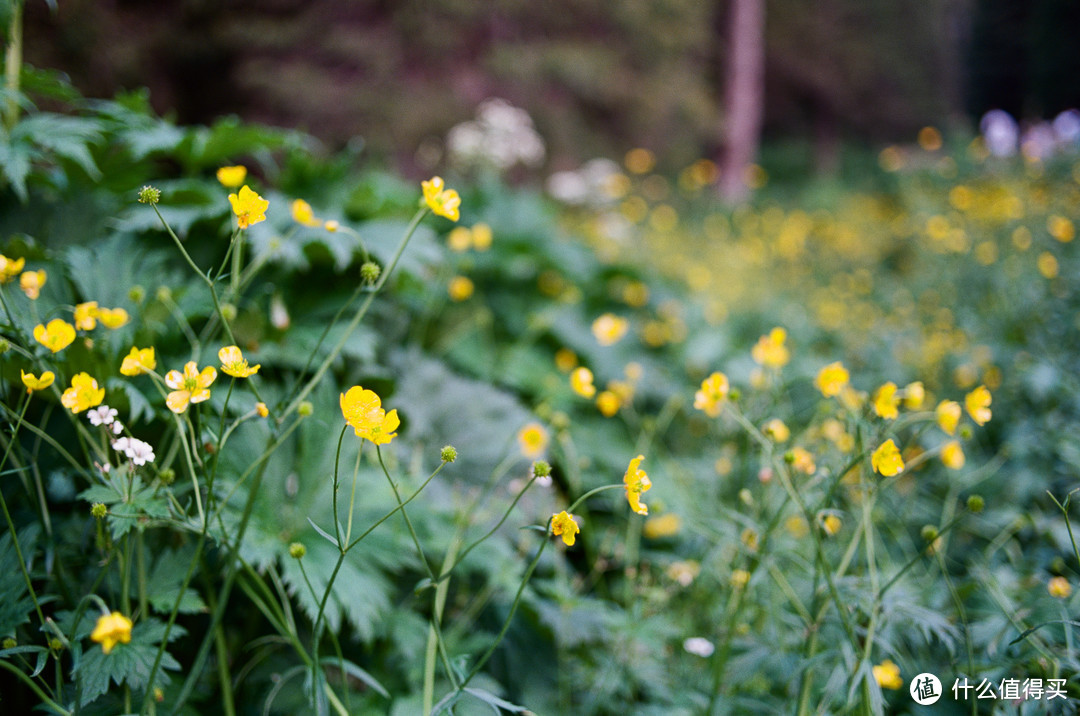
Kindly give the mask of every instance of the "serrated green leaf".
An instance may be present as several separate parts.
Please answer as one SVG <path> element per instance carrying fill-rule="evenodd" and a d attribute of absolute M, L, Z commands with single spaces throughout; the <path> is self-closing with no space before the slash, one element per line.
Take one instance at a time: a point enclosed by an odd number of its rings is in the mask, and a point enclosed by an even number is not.
<path fill-rule="evenodd" d="M 26 184 L 27 177 L 30 171 L 32 159 L 36 156 L 37 152 L 25 144 L 10 142 L 0 142 L 0 168 L 2 168 L 3 174 L 20 200 L 24 202 L 28 199 L 28 194 Z"/>
<path fill-rule="evenodd" d="M 41 113 L 27 117 L 18 123 L 12 131 L 12 138 L 24 139 L 59 157 L 70 160 L 82 168 L 85 173 L 95 181 L 102 177 L 89 147 L 101 140 L 103 127 L 98 120 L 47 113 Z"/>
<path fill-rule="evenodd" d="M 109 690 L 110 682 L 119 686 L 125 683 L 137 691 L 148 687 L 149 674 L 158 652 L 165 625 L 157 620 L 147 620 L 135 625 L 132 631 L 130 644 L 116 644 L 108 655 L 100 648 L 92 648 L 84 652 L 75 669 L 75 676 L 80 680 L 82 689 L 81 705 L 85 706 Z M 163 672 L 179 670 L 181 665 L 167 651 L 163 654 L 155 679 L 155 685 L 163 687 L 169 683 L 169 677 Z M 170 641 L 186 633 L 181 626 L 173 625 Z"/>
<path fill-rule="evenodd" d="M 0 538 L 0 574 L 7 575 L 6 579 L 0 580 L 0 634 L 12 634 L 18 626 L 29 621 L 29 616 L 35 605 L 29 594 L 26 583 L 21 574 L 18 558 L 10 532 L 5 532 Z M 18 533 L 19 547 L 25 559 L 33 555 L 37 540 L 39 530 L 35 524 Z"/>

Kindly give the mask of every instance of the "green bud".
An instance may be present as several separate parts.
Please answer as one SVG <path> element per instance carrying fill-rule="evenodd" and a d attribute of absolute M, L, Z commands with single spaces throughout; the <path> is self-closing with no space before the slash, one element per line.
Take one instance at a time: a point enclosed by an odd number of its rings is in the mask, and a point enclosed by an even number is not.
<path fill-rule="evenodd" d="M 379 278 L 381 271 L 379 265 L 373 262 L 365 262 L 360 269 L 360 275 L 363 282 L 369 284 L 373 284 Z"/>
<path fill-rule="evenodd" d="M 10 637 L 3 639 L 2 646 L 3 649 L 11 649 L 17 647 L 17 641 L 13 638 Z"/>
<path fill-rule="evenodd" d="M 136 304 L 140 304 L 145 299 L 146 291 L 144 287 L 140 285 L 135 285 L 129 290 L 128 295 L 129 299 Z"/>
<path fill-rule="evenodd" d="M 97 519 L 101 519 L 105 517 L 107 513 L 107 509 L 105 504 L 98 502 L 100 503 L 94 503 L 91 508 L 91 513 L 93 517 Z"/>
<path fill-rule="evenodd" d="M 457 458 L 458 454 L 456 448 L 451 445 L 447 445 L 442 448 L 440 455 L 441 461 L 445 463 L 453 463 Z"/>
<path fill-rule="evenodd" d="M 56 638 L 52 638 L 49 642 L 49 647 L 55 652 L 59 652 L 63 650 L 64 646 L 60 639 Z"/>
<path fill-rule="evenodd" d="M 156 204 L 160 201 L 161 193 L 157 188 L 147 185 L 140 190 L 138 196 L 138 201 L 141 203 Z"/>
<path fill-rule="evenodd" d="M 175 471 L 169 467 L 159 472 L 159 479 L 162 484 L 166 486 L 171 485 L 175 479 Z"/>
<path fill-rule="evenodd" d="M 728 394 L 729 399 L 734 402 L 737 402 L 741 397 L 741 391 L 737 388 L 731 388 Z"/>
<path fill-rule="evenodd" d="M 979 513 L 984 509 L 985 505 L 984 498 L 980 495 L 970 495 L 967 501 L 967 509 L 974 513 Z"/>
<path fill-rule="evenodd" d="M 171 289 L 166 286 L 160 286 L 156 292 L 156 299 L 160 302 L 169 302 L 172 297 Z"/>
<path fill-rule="evenodd" d="M 307 401 L 303 401 L 299 404 L 297 412 L 301 417 L 305 417 L 309 416 L 313 414 L 313 406 L 311 402 Z"/>
<path fill-rule="evenodd" d="M 551 476 L 551 467 L 549 463 L 541 460 L 533 463 L 533 475 L 538 478 Z"/>
<path fill-rule="evenodd" d="M 302 543 L 294 542 L 289 545 L 289 553 L 291 557 L 298 560 L 304 557 L 306 553 L 306 548 Z"/>
<path fill-rule="evenodd" d="M 554 411 L 550 417 L 550 423 L 553 428 L 557 430 L 566 430 L 570 425 L 570 418 L 565 412 L 559 411 Z"/>
<path fill-rule="evenodd" d="M 934 526 L 929 524 L 922 527 L 921 532 L 921 537 L 927 542 L 933 542 L 939 535 L 939 530 Z"/>
<path fill-rule="evenodd" d="M 960 437 L 966 440 L 972 438 L 973 434 L 972 427 L 966 424 L 960 427 Z"/>
<path fill-rule="evenodd" d="M 783 456 L 784 462 L 790 465 L 795 463 L 795 453 L 792 451 L 786 451 Z"/>
<path fill-rule="evenodd" d="M 9 341 L 0 337 L 0 354 L 6 353 L 10 349 L 11 345 Z"/>
<path fill-rule="evenodd" d="M 235 320 L 237 316 L 237 306 L 227 303 L 221 306 L 221 312 L 223 317 L 226 321 L 231 322 Z"/>

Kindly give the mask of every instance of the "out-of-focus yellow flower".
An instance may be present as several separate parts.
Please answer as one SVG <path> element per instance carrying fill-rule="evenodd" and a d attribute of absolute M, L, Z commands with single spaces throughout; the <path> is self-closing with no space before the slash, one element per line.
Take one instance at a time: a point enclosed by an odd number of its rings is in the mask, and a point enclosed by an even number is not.
<path fill-rule="evenodd" d="M 790 534 L 797 539 L 805 536 L 809 530 L 806 520 L 800 515 L 790 515 L 785 521 L 785 527 Z"/>
<path fill-rule="evenodd" d="M 113 329 L 117 329 L 127 324 L 130 319 L 128 312 L 122 308 L 107 309 L 102 308 L 97 311 L 97 318 L 106 328 Z"/>
<path fill-rule="evenodd" d="M 340 406 L 346 422 L 353 427 L 357 436 L 367 439 L 377 445 L 389 443 L 396 435 L 396 429 L 401 425 L 396 409 L 386 412 L 381 405 L 381 400 L 377 394 L 360 386 L 354 386 L 340 396 Z"/>
<path fill-rule="evenodd" d="M 35 300 L 39 297 L 41 289 L 47 281 L 47 274 L 43 269 L 36 271 L 27 271 L 21 274 L 20 279 L 20 287 L 30 300 Z"/>
<path fill-rule="evenodd" d="M 182 373 L 176 370 L 169 371 L 164 378 L 166 384 L 172 391 L 167 395 L 166 400 L 167 407 L 176 414 L 181 414 L 185 412 L 190 404 L 203 402 L 211 397 L 209 387 L 217 377 L 217 370 L 211 366 L 207 366 L 200 372 L 195 361 L 189 361 L 185 365 Z"/>
<path fill-rule="evenodd" d="M 449 296 L 453 302 L 461 302 L 466 300 L 473 295 L 475 287 L 473 281 L 464 276 L 454 276 L 449 282 L 447 288 Z"/>
<path fill-rule="evenodd" d="M 990 392 L 984 385 L 980 385 L 965 396 L 965 406 L 968 413 L 975 422 L 981 426 L 990 420 L 992 416 L 990 406 L 992 399 Z"/>
<path fill-rule="evenodd" d="M 655 164 L 655 155 L 650 150 L 643 148 L 635 148 L 628 151 L 624 158 L 624 163 L 628 170 L 635 174 L 644 174 L 650 171 Z"/>
<path fill-rule="evenodd" d="M 700 565 L 697 561 L 691 560 L 682 560 L 671 563 L 665 571 L 665 574 L 674 581 L 678 582 L 681 586 L 685 587 L 690 585 L 700 572 Z"/>
<path fill-rule="evenodd" d="M 1075 237 L 1075 228 L 1071 220 L 1065 217 L 1057 215 L 1053 215 L 1047 218 L 1047 229 L 1051 236 L 1060 242 L 1066 243 L 1072 241 Z"/>
<path fill-rule="evenodd" d="M 545 428 L 540 424 L 536 422 L 532 422 L 527 424 L 520 429 L 517 435 L 517 439 L 522 455 L 528 459 L 535 459 L 543 455 L 549 441 L 549 437 Z"/>
<path fill-rule="evenodd" d="M 1036 264 L 1040 273 L 1044 278 L 1051 279 L 1056 278 L 1059 273 L 1059 263 L 1055 256 L 1048 251 L 1044 251 L 1037 257 Z"/>
<path fill-rule="evenodd" d="M 647 506 L 640 501 L 641 495 L 651 489 L 652 484 L 645 471 L 638 468 L 643 459 L 644 455 L 639 455 L 630 461 L 628 468 L 624 476 L 624 485 L 628 501 L 633 511 L 642 515 L 648 515 Z"/>
<path fill-rule="evenodd" d="M 315 228 L 319 227 L 323 225 L 323 221 L 315 217 L 313 210 L 309 203 L 301 199 L 295 199 L 291 204 L 291 214 L 294 221 L 304 226 Z"/>
<path fill-rule="evenodd" d="M 1061 576 L 1056 576 L 1049 580 L 1047 587 L 1049 594 L 1055 598 L 1066 599 L 1072 594 L 1072 587 L 1066 578 Z"/>
<path fill-rule="evenodd" d="M 566 546 L 574 546 L 576 539 L 576 535 L 580 532 L 580 528 L 576 522 L 573 515 L 564 510 L 552 516 L 551 524 L 552 534 L 556 536 L 561 536 Z"/>
<path fill-rule="evenodd" d="M 890 381 L 880 386 L 874 394 L 873 399 L 873 407 L 876 414 L 881 417 L 887 420 L 892 420 L 898 417 L 898 407 L 900 399 L 897 393 L 897 388 L 896 384 Z"/>
<path fill-rule="evenodd" d="M 472 233 L 469 228 L 462 226 L 457 226 L 448 233 L 447 240 L 448 247 L 451 251 L 459 253 L 467 251 L 470 247 L 472 243 Z"/>
<path fill-rule="evenodd" d="M 73 342 L 76 336 L 75 327 L 63 320 L 58 318 L 52 320 L 46 325 L 38 324 L 33 331 L 34 338 L 52 352 L 56 353 L 65 348 Z"/>
<path fill-rule="evenodd" d="M 61 403 L 74 413 L 78 413 L 101 404 L 104 398 L 105 390 L 99 387 L 97 381 L 84 371 L 72 377 L 70 387 L 63 392 L 61 399 Z"/>
<path fill-rule="evenodd" d="M 816 470 L 816 466 L 813 455 L 808 451 L 802 447 L 796 446 L 791 451 L 793 458 L 792 465 L 795 470 L 802 472 L 808 475 L 812 475 Z"/>
<path fill-rule="evenodd" d="M 91 640 L 101 644 L 103 653 L 108 654 L 119 643 L 130 644 L 132 625 L 131 620 L 119 612 L 115 611 L 110 614 L 101 616 L 97 621 L 95 627 L 90 636 Z"/>
<path fill-rule="evenodd" d="M 941 134 L 937 129 L 931 126 L 926 126 L 919 131 L 917 139 L 921 148 L 929 152 L 933 152 L 941 149 L 943 142 Z"/>
<path fill-rule="evenodd" d="M 781 368 L 790 361 L 790 351 L 785 345 L 787 334 L 785 328 L 775 327 L 766 336 L 761 336 L 752 349 L 752 358 L 758 364 L 774 368 Z"/>
<path fill-rule="evenodd" d="M 950 469 L 959 470 L 965 465 L 965 456 L 959 441 L 954 440 L 947 443 L 942 449 L 941 458 L 944 465 Z"/>
<path fill-rule="evenodd" d="M 718 417 L 722 409 L 723 402 L 727 399 L 730 388 L 728 379 L 724 373 L 714 372 L 703 381 L 700 388 L 695 394 L 694 407 L 704 412 L 711 417 Z"/>
<path fill-rule="evenodd" d="M 128 376 L 135 376 L 153 371 L 156 367 L 155 349 L 153 347 L 142 349 L 133 346 L 128 355 L 124 357 L 120 370 L 121 374 Z"/>
<path fill-rule="evenodd" d="M 50 371 L 43 372 L 39 378 L 30 373 L 25 373 L 20 368 L 21 379 L 24 385 L 27 389 L 27 393 L 31 394 L 35 391 L 44 389 L 52 385 L 55 379 L 55 374 Z"/>
<path fill-rule="evenodd" d="M 626 333 L 628 329 L 628 321 L 624 318 L 615 315 L 610 313 L 605 313 L 595 319 L 592 325 L 592 332 L 598 343 L 603 346 L 609 346 L 614 344 L 620 340 Z"/>
<path fill-rule="evenodd" d="M 425 202 L 432 212 L 456 222 L 460 217 L 460 197 L 455 190 L 445 188 L 445 183 L 441 177 L 436 176 L 428 180 L 422 182 L 422 189 Z"/>
<path fill-rule="evenodd" d="M 823 367 L 816 376 L 815 385 L 825 397 L 833 397 L 839 394 L 843 388 L 848 384 L 849 378 L 849 373 L 840 362 L 834 362 Z"/>
<path fill-rule="evenodd" d="M 622 291 L 622 300 L 628 305 L 632 307 L 639 308 L 646 305 L 650 294 L 648 286 L 644 282 L 637 280 L 627 282 Z"/>
<path fill-rule="evenodd" d="M 260 418 L 267 418 L 269 414 L 268 406 L 263 402 L 257 402 L 255 408 L 256 412 Z"/>
<path fill-rule="evenodd" d="M 747 570 L 739 569 L 734 569 L 731 574 L 729 580 L 732 586 L 736 589 L 742 589 L 746 587 L 750 579 L 751 575 Z"/>
<path fill-rule="evenodd" d="M 330 233 L 336 233 L 340 228 L 340 223 L 336 220 L 328 220 L 324 222 L 323 226 L 326 231 Z"/>
<path fill-rule="evenodd" d="M 775 442 L 780 443 L 786 442 L 790 437 L 790 430 L 786 424 L 779 418 L 773 418 L 766 422 L 763 428 L 763 433 Z"/>
<path fill-rule="evenodd" d="M 905 408 L 912 410 L 917 410 L 921 408 L 925 398 L 925 390 L 922 382 L 916 381 L 907 385 L 903 390 L 903 400 Z"/>
<path fill-rule="evenodd" d="M 760 535 L 756 530 L 748 526 L 747 528 L 743 529 L 740 535 L 741 542 L 751 551 L 757 551 L 760 543 Z"/>
<path fill-rule="evenodd" d="M 244 184 L 240 189 L 238 194 L 229 194 L 228 198 L 237 219 L 238 228 L 243 229 L 265 220 L 265 213 L 270 203 Z"/>
<path fill-rule="evenodd" d="M 936 421 L 943 431 L 950 435 L 954 435 L 956 431 L 962 412 L 961 406 L 957 402 L 949 400 L 942 400 L 935 410 Z"/>
<path fill-rule="evenodd" d="M 604 390 L 599 393 L 596 398 L 596 405 L 601 414 L 609 418 L 615 415 L 621 406 L 620 398 L 616 394 L 610 390 Z"/>
<path fill-rule="evenodd" d="M 574 370 L 570 376 L 570 384 L 575 393 L 585 398 L 590 399 L 596 394 L 596 389 L 593 383 L 593 373 L 587 368 L 582 366 Z"/>
<path fill-rule="evenodd" d="M 227 346 L 220 349 L 218 355 L 220 361 L 222 365 L 221 370 L 226 374 L 238 378 L 246 378 L 257 373 L 261 365 L 249 366 L 248 362 L 244 357 L 239 347 L 235 346 Z"/>
<path fill-rule="evenodd" d="M 860 410 L 866 402 L 867 398 L 867 392 L 856 390 L 852 385 L 846 384 L 841 389 L 838 398 L 841 404 L 847 409 L 854 412 Z"/>
<path fill-rule="evenodd" d="M 883 689 L 897 690 L 902 688 L 904 682 L 901 677 L 899 668 L 895 663 L 887 659 L 881 663 L 872 667 L 872 672 L 876 682 Z"/>
<path fill-rule="evenodd" d="M 97 323 L 98 305 L 97 301 L 92 301 L 76 304 L 74 311 L 74 322 L 75 326 L 78 330 L 89 331 L 94 329 Z"/>
<path fill-rule="evenodd" d="M 12 259 L 0 254 L 0 283 L 8 283 L 21 273 L 25 266 L 25 258 Z"/>
<path fill-rule="evenodd" d="M 648 518 L 643 525 L 643 532 L 644 536 L 650 539 L 659 539 L 672 536 L 678 533 L 681 528 L 681 520 L 677 514 L 669 512 L 662 515 Z"/>
<path fill-rule="evenodd" d="M 873 451 L 871 458 L 873 469 L 886 477 L 890 477 L 898 474 L 904 470 L 904 464 L 900 452 L 892 439 L 889 439 Z"/>
<path fill-rule="evenodd" d="M 575 353 L 571 350 L 564 347 L 556 351 L 554 358 L 557 369 L 562 372 L 567 373 L 574 369 L 578 363 L 578 359 Z"/>
<path fill-rule="evenodd" d="M 485 223 L 478 223 L 473 226 L 471 231 L 472 245 L 478 251 L 486 251 L 491 247 L 493 239 L 493 232 L 489 225 Z"/>
<path fill-rule="evenodd" d="M 829 513 L 821 518 L 821 526 L 823 531 L 829 536 L 834 536 L 839 532 L 842 526 L 842 520 L 837 515 Z"/>
<path fill-rule="evenodd" d="M 245 180 L 247 175 L 247 170 L 245 166 L 239 165 L 234 166 L 228 166 L 219 168 L 216 173 L 217 179 L 221 184 L 227 188 L 235 188 L 241 186 Z"/>

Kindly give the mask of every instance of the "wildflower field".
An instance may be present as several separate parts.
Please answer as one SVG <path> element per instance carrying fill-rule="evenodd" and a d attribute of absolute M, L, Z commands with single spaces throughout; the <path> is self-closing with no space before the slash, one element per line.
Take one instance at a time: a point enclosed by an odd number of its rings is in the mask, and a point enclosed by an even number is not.
<path fill-rule="evenodd" d="M 153 114 L 143 94 L 87 101 L 45 73 L 29 75 L 28 92 L 48 90 L 47 107 L 9 116 L 0 146 L 0 333 L 3 337 L 0 452 L 0 708 L 4 713 L 95 714 L 911 714 L 1074 713 L 1080 689 L 1076 612 L 1080 555 L 1070 522 L 1080 463 L 1080 307 L 1075 223 L 1080 220 L 1080 155 L 1068 147 L 1041 159 L 991 157 L 982 142 L 926 130 L 908 146 L 887 148 L 841 181 L 798 187 L 768 180 L 768 161 L 746 177 L 759 191 L 750 205 L 730 210 L 715 199 L 712 161 L 664 172 L 645 148 L 541 182 L 503 180 L 496 165 L 462 161 L 423 181 L 403 180 L 350 150 L 328 155 L 309 136 L 225 120 L 211 126 L 180 126 Z M 915 703 L 916 675 L 940 678 L 936 706 Z"/>

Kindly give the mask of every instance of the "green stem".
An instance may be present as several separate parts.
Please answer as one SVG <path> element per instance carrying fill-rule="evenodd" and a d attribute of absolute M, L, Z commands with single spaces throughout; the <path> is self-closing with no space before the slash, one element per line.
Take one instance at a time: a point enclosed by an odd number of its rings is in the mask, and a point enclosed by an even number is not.
<path fill-rule="evenodd" d="M 5 55 L 5 88 L 8 94 L 6 105 L 4 109 L 4 127 L 9 133 L 15 126 L 19 117 L 19 100 L 20 78 L 23 61 L 23 4 L 22 0 L 15 0 L 11 5 L 11 23 L 9 29 L 9 40 Z"/>
<path fill-rule="evenodd" d="M 59 704 L 48 696 L 34 681 L 15 666 L 4 659 L 0 659 L 0 668 L 6 669 L 25 682 L 34 692 L 44 705 L 46 705 L 56 713 L 65 716 L 71 716 L 72 712 L 64 708 Z"/>

